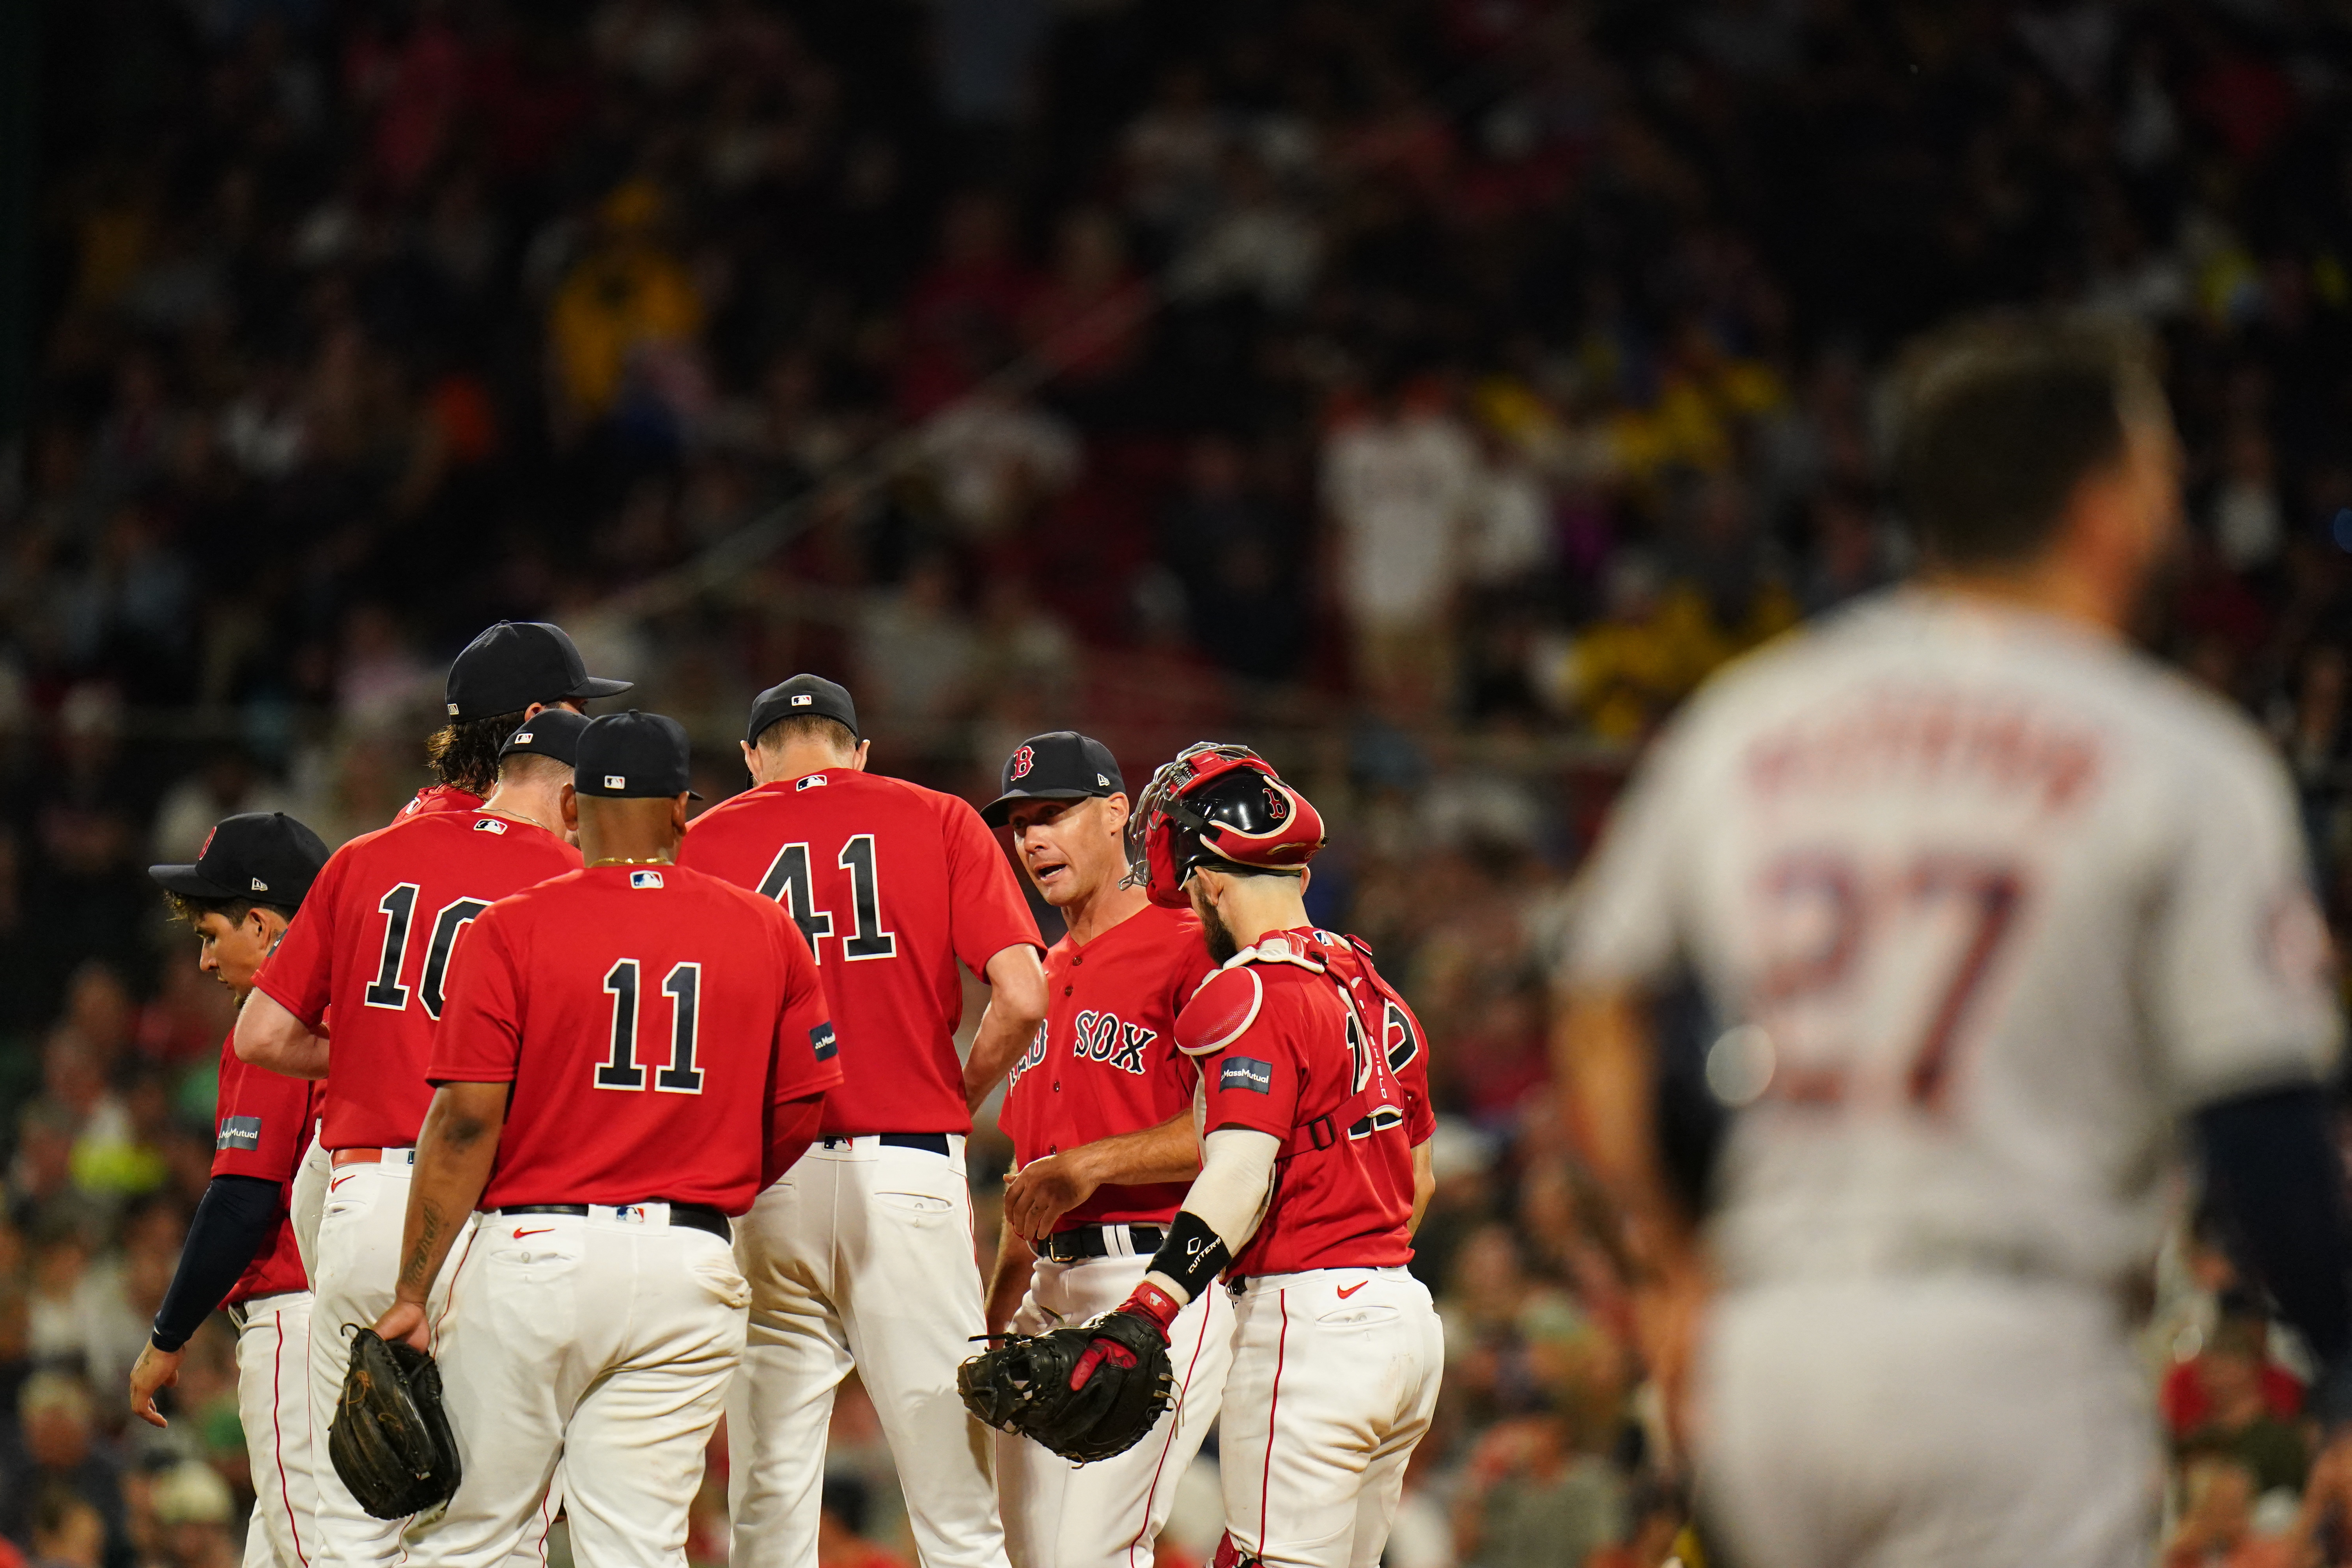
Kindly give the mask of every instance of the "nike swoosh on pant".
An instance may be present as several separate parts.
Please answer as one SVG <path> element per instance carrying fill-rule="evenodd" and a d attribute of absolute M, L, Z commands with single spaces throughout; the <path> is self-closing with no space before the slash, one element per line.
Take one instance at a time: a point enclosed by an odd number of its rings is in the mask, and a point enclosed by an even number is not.
<path fill-rule="evenodd" d="M 1339 1289 L 1337 1293 L 1340 1299 L 1346 1299 L 1361 1289 L 1367 1281 L 1360 1281 L 1355 1285 Z"/>
<path fill-rule="evenodd" d="M 550 1233 L 555 1227 L 550 1226 L 527 1229 L 519 1229 L 512 1233 L 513 1238 L 519 1239 L 529 1236 Z"/>

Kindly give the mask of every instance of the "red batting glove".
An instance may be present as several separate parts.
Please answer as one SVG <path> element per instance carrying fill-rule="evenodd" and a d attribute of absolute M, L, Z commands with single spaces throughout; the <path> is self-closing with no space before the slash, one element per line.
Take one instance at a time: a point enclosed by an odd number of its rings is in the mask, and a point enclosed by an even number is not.
<path fill-rule="evenodd" d="M 1097 1332 L 1072 1372 L 1069 1385 L 1074 1392 L 1083 1389 L 1099 1365 L 1107 1362 L 1123 1369 L 1135 1367 L 1139 1358 L 1135 1349 L 1121 1340 L 1138 1336 L 1145 1325 L 1165 1343 L 1169 1338 L 1169 1328 L 1182 1308 L 1170 1294 L 1147 1280 L 1138 1286 L 1128 1300 L 1103 1321 L 1103 1327 L 1112 1332 Z M 1135 1321 L 1137 1326 L 1119 1335 L 1113 1321 L 1121 1317 Z"/>

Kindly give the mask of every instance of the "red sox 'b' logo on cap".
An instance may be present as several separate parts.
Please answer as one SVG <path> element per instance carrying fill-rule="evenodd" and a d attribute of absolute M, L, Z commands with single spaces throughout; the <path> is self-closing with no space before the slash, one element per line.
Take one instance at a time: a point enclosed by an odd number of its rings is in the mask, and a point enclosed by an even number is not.
<path fill-rule="evenodd" d="M 1278 793 L 1269 792 L 1267 797 L 1267 810 L 1272 819 L 1278 822 L 1283 820 L 1287 816 L 1289 810 L 1286 800 Z"/>
<path fill-rule="evenodd" d="M 1010 775 L 1012 779 L 1018 780 L 1027 775 L 1034 768 L 1034 757 L 1033 748 L 1024 744 L 1013 753 Z"/>

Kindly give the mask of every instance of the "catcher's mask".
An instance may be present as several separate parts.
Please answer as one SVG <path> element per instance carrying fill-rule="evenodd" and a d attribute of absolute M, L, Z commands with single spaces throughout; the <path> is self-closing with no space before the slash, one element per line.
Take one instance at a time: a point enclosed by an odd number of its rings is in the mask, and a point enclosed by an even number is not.
<path fill-rule="evenodd" d="M 1222 861 L 1254 869 L 1282 872 L 1301 870 L 1327 841 L 1322 819 L 1314 805 L 1283 781 L 1269 763 L 1244 745 L 1203 742 L 1194 744 L 1155 773 L 1127 825 L 1128 873 L 1123 885 L 1145 887 L 1152 902 L 1170 908 L 1186 907 L 1185 882 L 1197 866 Z"/>

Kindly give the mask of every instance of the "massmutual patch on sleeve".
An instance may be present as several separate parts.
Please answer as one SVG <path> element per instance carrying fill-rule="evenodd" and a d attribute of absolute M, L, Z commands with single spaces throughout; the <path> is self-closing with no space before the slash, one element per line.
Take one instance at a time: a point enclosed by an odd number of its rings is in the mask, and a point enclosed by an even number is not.
<path fill-rule="evenodd" d="M 262 1124 L 261 1117 L 231 1115 L 221 1120 L 216 1139 L 216 1151 L 253 1151 L 257 1149 Z"/>
<path fill-rule="evenodd" d="M 829 1021 L 809 1030 L 812 1050 L 816 1060 L 823 1061 L 833 1058 L 837 1054 L 837 1044 L 834 1027 Z"/>
<path fill-rule="evenodd" d="M 1219 1079 L 1220 1090 L 1244 1089 L 1262 1094 L 1269 1094 L 1273 1078 L 1272 1066 L 1268 1062 L 1249 1058 L 1229 1057 L 1222 1064 Z"/>

